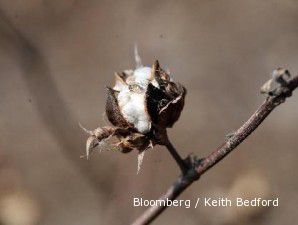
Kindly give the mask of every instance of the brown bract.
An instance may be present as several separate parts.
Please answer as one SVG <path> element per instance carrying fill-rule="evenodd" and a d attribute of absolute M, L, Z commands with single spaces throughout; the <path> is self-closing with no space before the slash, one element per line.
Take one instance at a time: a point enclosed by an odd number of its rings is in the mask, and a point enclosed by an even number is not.
<path fill-rule="evenodd" d="M 150 83 L 149 84 L 146 93 L 146 102 L 147 110 L 150 116 L 151 120 L 155 126 L 164 129 L 168 127 L 172 127 L 174 123 L 178 120 L 183 109 L 185 100 L 186 92 L 186 88 L 179 83 L 175 83 L 170 80 L 170 76 L 163 70 L 160 68 L 158 60 L 157 62 L 156 60 L 152 68 L 152 71 L 156 80 L 158 83 L 160 88 L 156 87 Z"/>
<path fill-rule="evenodd" d="M 106 114 L 108 118 L 108 119 L 114 126 L 122 128 L 131 128 L 134 126 L 126 120 L 123 116 L 120 110 L 120 109 L 117 98 L 116 97 L 117 91 L 116 91 L 109 87 L 107 87 L 107 91 L 106 108 Z"/>

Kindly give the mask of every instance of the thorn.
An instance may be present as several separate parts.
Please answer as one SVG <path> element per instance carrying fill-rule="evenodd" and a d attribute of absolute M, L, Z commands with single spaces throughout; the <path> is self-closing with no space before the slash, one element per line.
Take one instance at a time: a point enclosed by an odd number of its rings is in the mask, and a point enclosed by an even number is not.
<path fill-rule="evenodd" d="M 93 131 L 89 130 L 82 126 L 82 125 L 79 121 L 78 125 L 79 123 L 80 128 L 84 130 L 87 134 L 92 135 L 93 135 Z"/>
<path fill-rule="evenodd" d="M 151 68 L 151 80 L 157 79 L 156 80 L 159 84 L 160 76 L 160 68 L 159 61 L 157 60 L 155 60 Z"/>
<path fill-rule="evenodd" d="M 152 67 L 153 73 L 154 73 L 160 69 L 159 61 L 157 60 L 155 60 L 153 66 Z"/>
<path fill-rule="evenodd" d="M 135 57 L 136 69 L 143 67 L 140 55 L 139 56 L 138 47 L 136 43 L 134 46 L 134 55 Z"/>
<path fill-rule="evenodd" d="M 145 153 L 145 151 L 143 151 L 139 153 L 138 156 L 138 162 L 137 173 L 138 175 L 141 168 L 142 162 L 143 164 L 143 160 Z"/>
<path fill-rule="evenodd" d="M 92 136 L 91 136 L 87 139 L 86 144 L 86 156 L 87 160 L 89 160 L 89 156 L 92 149 L 94 149 L 98 144 L 99 146 L 99 143 L 96 137 Z"/>

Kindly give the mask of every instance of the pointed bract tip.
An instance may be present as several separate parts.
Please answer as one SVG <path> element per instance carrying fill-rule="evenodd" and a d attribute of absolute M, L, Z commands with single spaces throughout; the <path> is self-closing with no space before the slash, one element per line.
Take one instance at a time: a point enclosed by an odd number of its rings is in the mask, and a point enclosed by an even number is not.
<path fill-rule="evenodd" d="M 140 55 L 139 56 L 138 47 L 136 43 L 134 46 L 134 55 L 135 57 L 136 69 L 143 67 Z"/>
<path fill-rule="evenodd" d="M 79 123 L 80 128 L 86 132 L 87 134 L 92 135 L 93 135 L 93 132 L 92 131 L 87 129 L 79 122 L 78 125 Z"/>
<path fill-rule="evenodd" d="M 151 75 L 152 79 L 153 79 L 159 76 L 159 71 L 160 67 L 159 62 L 158 60 L 155 60 L 151 68 Z"/>
<path fill-rule="evenodd" d="M 93 149 L 99 144 L 99 142 L 95 136 L 91 136 L 87 139 L 86 146 L 86 157 L 88 161 L 90 154 L 90 153 L 92 150 Z"/>
<path fill-rule="evenodd" d="M 160 66 L 159 61 L 157 60 L 155 60 L 152 67 L 154 70 L 158 70 Z"/>
<path fill-rule="evenodd" d="M 143 160 L 145 153 L 145 151 L 141 151 L 140 153 L 139 151 L 138 158 L 137 173 L 138 175 L 139 173 L 141 168 L 142 162 L 143 164 Z"/>
<path fill-rule="evenodd" d="M 114 75 L 115 75 L 115 79 L 120 81 L 124 83 L 125 83 L 126 77 L 127 75 L 125 73 L 121 73 L 115 72 Z"/>

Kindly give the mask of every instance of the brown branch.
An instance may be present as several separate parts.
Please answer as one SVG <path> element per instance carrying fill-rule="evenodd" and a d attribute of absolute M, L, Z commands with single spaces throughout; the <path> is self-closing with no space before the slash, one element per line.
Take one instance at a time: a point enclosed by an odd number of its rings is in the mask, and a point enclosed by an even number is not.
<path fill-rule="evenodd" d="M 173 158 L 174 158 L 182 173 L 182 174 L 186 174 L 188 170 L 188 165 L 186 163 L 181 157 L 175 148 L 170 141 L 165 145 L 168 150 Z"/>
<path fill-rule="evenodd" d="M 168 189 L 164 195 L 159 198 L 160 200 L 164 200 L 168 199 L 173 200 L 177 198 L 183 191 L 195 181 L 199 179 L 201 175 L 211 168 L 231 152 L 251 134 L 278 105 L 284 102 L 286 98 L 291 96 L 293 91 L 298 87 L 298 76 L 297 76 L 288 81 L 287 85 L 278 90 L 277 95 L 272 96 L 268 97 L 245 123 L 227 140 L 208 156 L 201 161 L 200 163 L 196 164 L 183 175 L 177 179 L 173 185 Z M 149 224 L 163 212 L 167 207 L 167 206 L 156 205 L 149 208 L 139 217 L 136 220 L 132 225 L 138 225 Z"/>

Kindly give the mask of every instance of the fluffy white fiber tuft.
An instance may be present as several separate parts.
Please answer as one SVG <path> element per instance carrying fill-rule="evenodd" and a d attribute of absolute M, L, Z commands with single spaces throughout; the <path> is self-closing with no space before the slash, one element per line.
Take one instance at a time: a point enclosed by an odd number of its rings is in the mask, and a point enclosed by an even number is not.
<path fill-rule="evenodd" d="M 151 122 L 149 116 L 146 111 L 145 102 L 146 89 L 150 81 L 151 73 L 151 67 L 143 67 L 136 69 L 127 79 L 127 83 L 120 80 L 116 80 L 116 83 L 113 89 L 119 91 L 118 98 L 117 96 L 120 109 L 125 119 L 129 122 L 133 124 L 137 130 L 141 133 L 146 133 L 150 131 L 151 127 Z"/>
<path fill-rule="evenodd" d="M 139 132 L 144 134 L 149 132 L 151 128 L 151 121 L 149 116 L 146 110 L 145 100 L 146 96 L 146 91 L 149 83 L 150 83 L 159 89 L 159 86 L 152 73 L 152 69 L 150 67 L 142 66 L 140 58 L 136 47 L 135 49 L 136 69 L 132 71 L 128 70 L 127 76 L 125 82 L 117 76 L 114 90 L 119 91 L 118 98 L 117 96 L 120 109 L 124 117 L 128 122 L 132 123 Z"/>
<path fill-rule="evenodd" d="M 140 93 L 135 93 L 132 91 L 127 92 L 124 95 L 124 97 L 118 98 L 119 103 L 121 111 L 126 120 L 133 124 L 138 131 L 142 133 L 146 133 L 150 131 L 151 127 L 151 122 L 149 117 L 146 111 L 145 110 L 145 94 L 144 92 Z"/>
<path fill-rule="evenodd" d="M 134 78 L 134 82 L 139 85 L 143 88 L 146 88 L 151 79 L 151 68 L 149 67 L 140 67 L 135 70 L 133 74 Z"/>

